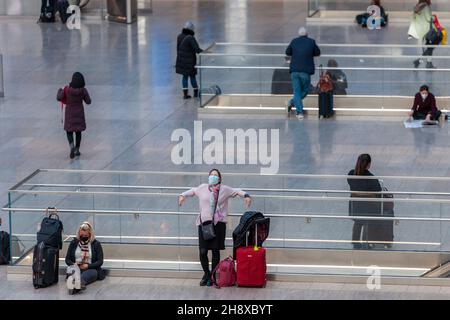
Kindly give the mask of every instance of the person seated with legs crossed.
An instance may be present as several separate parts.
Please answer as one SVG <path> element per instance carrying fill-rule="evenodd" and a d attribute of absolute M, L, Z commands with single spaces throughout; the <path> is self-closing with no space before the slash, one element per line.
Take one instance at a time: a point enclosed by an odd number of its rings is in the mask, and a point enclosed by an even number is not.
<path fill-rule="evenodd" d="M 429 92 L 429 88 L 427 85 L 423 85 L 420 87 L 420 91 L 416 94 L 414 99 L 414 103 L 409 114 L 410 119 L 412 118 L 415 120 L 425 120 L 425 122 L 431 123 L 434 121 L 438 121 L 441 115 L 441 111 L 439 111 L 436 105 L 436 100 L 434 95 Z"/>

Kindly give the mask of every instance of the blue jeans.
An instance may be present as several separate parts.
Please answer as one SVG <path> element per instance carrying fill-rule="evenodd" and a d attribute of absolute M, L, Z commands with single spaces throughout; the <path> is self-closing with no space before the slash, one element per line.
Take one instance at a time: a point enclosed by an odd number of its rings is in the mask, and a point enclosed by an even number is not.
<path fill-rule="evenodd" d="M 294 97 L 290 100 L 289 104 L 295 106 L 297 114 L 303 113 L 303 104 L 302 100 L 308 95 L 311 78 L 309 74 L 301 72 L 291 72 L 291 80 L 293 89 Z"/>
<path fill-rule="evenodd" d="M 198 87 L 197 81 L 195 76 L 191 76 L 183 75 L 182 78 L 182 88 L 184 89 L 188 89 L 188 78 L 190 78 L 191 84 L 194 89 L 197 89 Z"/>
<path fill-rule="evenodd" d="M 81 282 L 85 285 L 87 285 L 96 281 L 98 276 L 98 273 L 96 269 L 88 269 L 86 270 L 81 270 Z"/>

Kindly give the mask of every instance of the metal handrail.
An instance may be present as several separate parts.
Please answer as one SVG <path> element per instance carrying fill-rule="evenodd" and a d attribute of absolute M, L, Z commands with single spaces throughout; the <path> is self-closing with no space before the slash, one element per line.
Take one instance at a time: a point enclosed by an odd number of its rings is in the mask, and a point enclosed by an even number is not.
<path fill-rule="evenodd" d="M 195 68 L 200 69 L 252 69 L 263 70 L 284 69 L 289 69 L 289 67 L 273 66 L 206 66 L 196 65 Z M 340 67 L 338 68 L 326 68 L 329 69 L 349 70 L 370 71 L 418 71 L 418 68 L 391 68 L 369 67 Z M 445 72 L 449 72 L 450 68 L 439 68 L 433 69 L 420 69 L 420 71 L 432 72 L 438 72 L 440 71 Z M 316 67 L 316 70 L 319 70 L 319 67 Z"/>
<path fill-rule="evenodd" d="M 397 198 L 394 200 L 390 198 L 376 198 L 370 197 L 366 198 L 360 197 L 339 197 L 317 196 L 295 196 L 273 195 L 252 195 L 252 198 L 271 199 L 293 200 L 320 201 L 341 201 L 364 202 L 371 202 L 375 203 L 382 202 L 400 202 L 427 203 L 450 204 L 450 199 L 426 199 L 428 198 L 421 199 L 401 198 Z M 40 195 L 38 194 L 47 195 L 108 195 L 145 196 L 172 197 L 178 197 L 181 193 L 162 193 L 140 192 L 119 192 L 97 191 L 61 191 L 39 190 L 41 191 L 33 190 L 10 190 L 9 193 Z M 360 192 L 367 195 L 370 192 Z M 389 194 L 391 192 L 385 192 L 385 194 Z M 382 195 L 382 192 L 378 193 Z"/>
<path fill-rule="evenodd" d="M 277 192 L 283 192 L 322 193 L 332 193 L 373 194 L 377 195 L 379 194 L 408 195 L 420 195 L 443 196 L 450 196 L 450 192 L 426 192 L 392 191 L 356 191 L 344 190 L 322 189 L 296 189 L 274 188 L 258 188 L 244 187 L 245 191 Z M 22 186 L 41 187 L 66 187 L 85 188 L 124 189 L 137 189 L 160 190 L 164 189 L 171 190 L 187 190 L 196 186 L 150 186 L 128 185 L 96 185 L 74 184 L 36 184 L 26 183 Z M 24 190 L 28 192 L 32 190 Z"/>
<path fill-rule="evenodd" d="M 242 172 L 226 172 L 225 176 L 236 176 L 240 177 L 245 176 L 270 177 L 291 178 L 304 178 L 321 179 L 325 178 L 330 179 L 345 179 L 349 178 L 358 180 L 359 179 L 375 180 L 379 179 L 406 180 L 422 180 L 431 182 L 432 181 L 445 181 L 450 182 L 450 177 L 413 176 L 362 176 L 336 175 L 314 174 L 300 174 L 290 173 L 282 174 L 284 173 L 269 174 Z M 36 173 L 46 172 L 53 173 L 51 172 L 66 173 L 88 173 L 111 174 L 154 174 L 165 175 L 186 176 L 208 176 L 207 172 L 194 171 L 190 172 L 168 171 L 160 172 L 162 171 L 134 171 L 112 170 L 100 170 L 78 169 L 38 169 Z"/>
<path fill-rule="evenodd" d="M 4 85 L 3 68 L 3 56 L 4 55 L 0 54 L 0 98 L 3 98 L 4 96 Z"/>
<path fill-rule="evenodd" d="M 424 45 L 410 44 L 412 45 L 406 44 L 365 44 L 357 43 L 359 44 L 339 43 L 341 44 L 335 43 L 318 43 L 317 45 L 320 47 L 347 47 L 352 48 L 356 47 L 379 48 L 421 48 L 425 47 L 430 48 L 450 48 L 450 45 Z M 278 46 L 284 46 L 288 47 L 289 43 L 251 43 L 241 42 L 243 43 L 237 42 L 217 42 L 215 46 L 265 46 L 269 47 Z"/>
<path fill-rule="evenodd" d="M 340 54 L 324 54 L 319 57 L 328 58 L 405 58 L 409 59 L 414 58 L 423 58 L 423 55 L 362 55 L 364 54 L 358 55 L 354 55 L 348 54 L 350 55 Z M 219 56 L 248 56 L 253 57 L 251 56 L 258 57 L 286 57 L 286 54 L 272 53 L 214 53 L 207 52 L 209 53 L 200 53 L 201 56 L 212 56 L 210 57 Z M 432 59 L 450 59 L 450 56 L 432 56 Z M 341 69 L 337 68 L 327 67 L 327 69 Z"/>
<path fill-rule="evenodd" d="M 326 239 L 316 239 L 294 238 L 273 238 L 269 236 L 265 241 L 268 242 L 295 242 L 330 243 L 366 243 L 368 242 L 382 244 L 390 244 L 413 245 L 419 245 L 440 246 L 443 244 L 439 242 L 428 242 L 406 241 L 379 241 L 357 240 Z M 101 239 L 140 240 L 194 240 L 194 241 L 198 240 L 198 236 L 138 236 L 116 235 L 97 235 L 94 237 Z M 13 234 L 20 238 L 22 242 L 25 238 L 31 238 L 34 243 L 37 234 Z M 77 236 L 75 235 L 65 235 L 64 243 Z M 230 237 L 226 237 L 225 240 L 228 241 L 234 240 Z M 184 247 L 188 244 L 183 244 Z M 29 242 L 30 240 L 24 240 Z"/>
<path fill-rule="evenodd" d="M 355 98 L 378 98 L 381 96 L 366 94 L 356 94 L 354 95 L 338 95 L 333 98 L 337 98 L 342 99 L 350 98 L 354 99 Z M 229 93 L 231 94 L 227 94 L 227 96 L 252 96 L 256 97 L 265 96 L 273 96 L 273 94 L 267 93 Z M 410 100 L 412 96 L 396 95 L 386 95 L 382 98 L 387 98 L 406 99 Z M 435 98 L 438 100 L 449 99 L 450 97 L 450 96 L 436 96 Z M 281 94 L 276 96 L 283 96 L 290 97 L 293 95 L 289 94 Z M 317 94 L 312 93 L 314 94 L 308 94 L 308 96 L 313 95 L 317 96 Z"/>
<path fill-rule="evenodd" d="M 265 213 L 263 216 L 275 218 L 291 218 L 314 219 L 326 219 L 349 220 L 374 220 L 403 221 L 417 221 L 440 222 L 450 222 L 450 218 L 406 217 L 373 216 L 354 216 L 344 215 L 310 214 L 293 214 Z M 133 215 L 137 214 L 141 215 L 164 215 L 187 216 L 198 216 L 198 212 L 163 211 L 141 210 L 104 210 L 94 209 L 90 210 L 86 209 L 58 209 L 58 213 L 85 213 L 103 215 Z M 12 208 L 4 207 L 0 210 L 10 212 L 35 212 L 44 213 L 44 209 L 34 208 Z M 228 216 L 233 216 L 238 217 L 242 216 L 242 213 L 229 213 Z"/>

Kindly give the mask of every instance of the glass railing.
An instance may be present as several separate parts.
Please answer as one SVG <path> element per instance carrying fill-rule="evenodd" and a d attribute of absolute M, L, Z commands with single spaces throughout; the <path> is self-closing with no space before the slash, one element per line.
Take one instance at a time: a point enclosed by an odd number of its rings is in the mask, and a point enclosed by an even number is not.
<path fill-rule="evenodd" d="M 347 1 L 331 0 L 308 0 L 308 16 L 310 17 L 319 11 L 358 11 L 365 12 L 371 1 L 363 0 L 351 0 Z M 412 13 L 414 7 L 417 3 L 417 0 L 391 0 L 382 2 L 383 6 L 387 12 L 401 12 L 403 11 Z M 434 12 L 446 12 L 450 11 L 450 3 L 445 0 L 434 0 L 432 3 L 432 8 Z"/>
<path fill-rule="evenodd" d="M 365 105 L 372 107 L 370 97 L 378 98 L 372 101 L 375 107 L 384 107 L 388 109 L 410 109 L 411 100 L 422 84 L 428 84 L 432 93 L 438 98 L 438 104 L 441 109 L 448 108 L 446 99 L 449 95 L 450 80 L 450 46 L 436 46 L 431 61 L 436 68 L 425 68 L 427 60 L 421 56 L 423 48 L 417 45 L 357 45 L 319 44 L 323 54 L 315 59 L 316 71 L 311 80 L 310 93 L 314 93 L 321 71 L 328 71 L 335 77 L 337 89 L 345 89 L 336 92 L 337 95 L 345 95 L 349 97 L 367 97 Z M 217 43 L 212 52 L 200 54 L 198 67 L 202 95 L 200 102 L 200 106 L 234 106 L 273 107 L 284 108 L 292 93 L 289 66 L 285 61 L 285 50 L 287 44 L 278 43 L 272 44 L 253 44 Z M 414 68 L 414 60 L 423 58 L 423 62 L 418 68 Z M 404 99 L 400 103 L 392 99 Z M 220 96 L 220 101 L 212 98 Z M 247 101 L 241 97 L 247 96 Z"/>
<path fill-rule="evenodd" d="M 4 55 L 0 54 L 0 98 L 4 97 L 4 86 L 3 69 L 3 56 Z"/>
<path fill-rule="evenodd" d="M 252 194 L 253 203 L 250 209 L 245 208 L 242 199 L 237 198 L 230 200 L 226 239 L 228 251 L 233 247 L 232 232 L 239 223 L 240 216 L 247 210 L 259 211 L 271 218 L 270 233 L 264 246 L 275 252 L 268 266 L 282 272 L 292 272 L 292 265 L 302 265 L 293 255 L 298 250 L 330 250 L 344 252 L 356 248 L 387 252 L 434 253 L 450 253 L 450 241 L 448 231 L 450 224 L 450 193 L 446 193 L 450 186 L 450 179 L 431 177 L 378 177 L 394 196 L 393 200 L 381 197 L 381 193 L 363 194 L 350 194 L 345 176 L 285 175 L 262 176 L 255 174 L 236 174 L 223 175 L 227 185 L 242 188 Z M 140 246 L 138 251 L 145 251 L 148 246 L 167 246 L 178 253 L 169 259 L 171 268 L 199 270 L 198 262 L 185 250 L 195 250 L 198 241 L 195 220 L 199 210 L 197 198 L 188 199 L 184 206 L 179 207 L 177 201 L 180 192 L 205 181 L 206 173 L 115 172 L 56 170 L 43 170 L 9 190 L 9 203 L 3 210 L 9 212 L 14 262 L 18 262 L 36 244 L 36 231 L 44 215 L 44 208 L 51 206 L 57 207 L 64 226 L 64 238 L 68 241 L 76 232 L 81 221 L 88 220 L 93 222 L 97 238 L 114 249 L 111 254 L 118 256 L 120 250 L 127 250 L 117 245 Z M 132 268 L 147 268 L 151 265 L 161 265 L 161 257 L 150 253 L 143 259 L 132 258 L 121 252 L 122 260 L 131 261 Z M 369 228 L 369 238 L 357 238 L 352 236 L 358 232 L 358 223 L 362 229 Z M 120 259 L 111 257 L 109 266 L 123 265 Z M 394 204 L 393 215 L 387 210 L 392 200 Z M 348 213 L 350 204 L 353 208 L 352 215 Z M 426 271 L 420 268 L 420 274 Z"/>

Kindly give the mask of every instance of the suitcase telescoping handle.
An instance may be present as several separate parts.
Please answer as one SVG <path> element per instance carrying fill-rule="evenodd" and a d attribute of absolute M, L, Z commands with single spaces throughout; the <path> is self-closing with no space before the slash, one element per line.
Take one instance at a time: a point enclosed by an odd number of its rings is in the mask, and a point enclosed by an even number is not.
<path fill-rule="evenodd" d="M 258 251 L 259 249 L 257 245 L 257 225 L 258 225 L 256 222 L 255 227 L 255 238 L 254 251 Z M 246 235 L 246 246 L 248 246 L 248 238 L 250 231 L 248 231 Z"/>
<path fill-rule="evenodd" d="M 58 211 L 56 207 L 47 207 L 45 211 L 46 215 L 50 218 L 53 216 L 55 216 L 59 221 L 59 218 Z"/>

